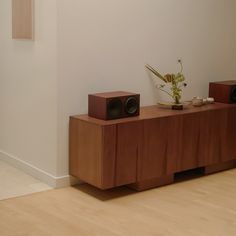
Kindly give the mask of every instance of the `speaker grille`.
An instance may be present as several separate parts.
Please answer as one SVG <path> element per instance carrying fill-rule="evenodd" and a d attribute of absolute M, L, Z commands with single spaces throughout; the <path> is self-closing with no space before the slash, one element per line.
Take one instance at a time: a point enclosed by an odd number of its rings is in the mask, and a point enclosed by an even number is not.
<path fill-rule="evenodd" d="M 236 86 L 232 88 L 231 93 L 231 98 L 230 96 L 231 102 L 236 103 Z"/>
<path fill-rule="evenodd" d="M 119 118 L 122 114 L 122 101 L 120 99 L 116 98 L 117 99 L 113 99 L 108 102 L 107 110 L 108 114 L 108 119 L 114 119 Z"/>

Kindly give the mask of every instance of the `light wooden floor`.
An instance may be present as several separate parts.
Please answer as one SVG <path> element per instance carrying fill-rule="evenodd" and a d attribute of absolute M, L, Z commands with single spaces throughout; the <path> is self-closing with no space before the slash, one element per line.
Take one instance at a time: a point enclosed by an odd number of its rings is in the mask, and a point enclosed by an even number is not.
<path fill-rule="evenodd" d="M 28 196 L 2 201 L 0 203 L 0 236 L 75 236 L 152 236 L 236 236 L 236 169 L 205 177 L 143 192 L 137 193 L 125 188 L 104 192 L 95 189 L 87 185 L 82 185 L 75 188 L 72 187 L 63 189 L 53 190 Z"/>
<path fill-rule="evenodd" d="M 0 160 L 0 200 L 21 196 L 38 192 L 47 190 L 52 189 L 51 187 L 44 183 L 27 174 L 3 161 Z"/>

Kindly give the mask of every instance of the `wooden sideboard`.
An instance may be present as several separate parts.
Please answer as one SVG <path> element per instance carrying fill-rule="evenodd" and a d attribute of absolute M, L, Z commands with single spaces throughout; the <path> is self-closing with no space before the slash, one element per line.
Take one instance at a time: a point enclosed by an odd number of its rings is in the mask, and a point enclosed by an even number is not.
<path fill-rule="evenodd" d="M 212 173 L 223 170 L 236 167 L 236 104 L 228 104 L 216 103 L 198 107 L 190 107 L 180 111 L 165 109 L 154 106 L 141 107 L 140 116 L 129 118 L 105 121 L 93 118 L 86 115 L 70 116 L 69 143 L 70 169 L 70 174 L 88 183 L 101 189 L 109 189 L 117 186 L 128 185 L 138 190 L 142 190 L 171 183 L 175 181 L 175 177 L 176 173 L 198 168 L 202 167 L 205 174 Z"/>

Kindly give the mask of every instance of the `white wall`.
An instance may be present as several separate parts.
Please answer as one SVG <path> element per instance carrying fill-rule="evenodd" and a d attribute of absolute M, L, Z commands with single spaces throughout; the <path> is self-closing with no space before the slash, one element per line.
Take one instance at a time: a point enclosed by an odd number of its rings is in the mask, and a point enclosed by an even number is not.
<path fill-rule="evenodd" d="M 70 115 L 87 112 L 87 93 L 115 90 L 124 90 L 137 92 L 141 94 L 142 105 L 156 104 L 155 96 L 158 92 L 153 89 L 152 83 L 144 67 L 145 63 L 150 63 L 164 73 L 178 71 L 177 58 L 181 57 L 184 63 L 185 73 L 189 86 L 185 91 L 184 98 L 190 98 L 196 95 L 207 96 L 208 84 L 209 80 L 217 80 L 236 79 L 234 74 L 236 47 L 236 0 L 36 0 L 36 42 L 16 41 L 11 38 L 10 0 L 0 0 L 0 75 L 0 150 L 16 156 L 56 177 L 60 177 L 68 174 L 68 124 Z"/>
<path fill-rule="evenodd" d="M 115 90 L 126 90 L 141 93 L 142 105 L 152 104 L 156 102 L 152 85 L 144 68 L 145 63 L 149 63 L 155 66 L 164 73 L 178 70 L 177 63 L 178 56 L 183 59 L 185 71 L 189 86 L 185 91 L 185 98 L 191 98 L 196 95 L 207 96 L 208 82 L 216 80 L 236 79 L 235 75 L 236 31 L 236 0 L 231 0 L 58 0 L 59 54 L 59 152 L 58 174 L 67 174 L 68 150 L 68 119 L 69 115 L 87 112 L 87 93 Z"/>
<path fill-rule="evenodd" d="M 49 175 L 56 176 L 57 152 L 57 93 L 58 89 L 57 84 L 57 15 L 56 0 L 35 0 L 35 37 L 36 41 L 18 40 L 11 40 L 11 0 L 1 0 L 0 3 L 0 102 L 0 153 L 5 159 L 18 158 L 23 164 L 27 164 L 32 167 Z"/>

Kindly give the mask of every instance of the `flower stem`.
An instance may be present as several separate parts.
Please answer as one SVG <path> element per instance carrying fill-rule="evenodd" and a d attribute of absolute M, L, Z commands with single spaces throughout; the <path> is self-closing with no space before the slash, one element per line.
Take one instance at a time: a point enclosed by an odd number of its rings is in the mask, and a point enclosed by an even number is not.
<path fill-rule="evenodd" d="M 162 89 L 157 87 L 160 91 L 164 92 L 173 98 L 174 98 L 174 96 L 168 92 Z"/>
<path fill-rule="evenodd" d="M 182 74 L 183 70 L 183 66 L 182 61 L 180 58 L 178 61 L 181 67 L 181 69 L 180 73 Z"/>
<path fill-rule="evenodd" d="M 159 72 L 149 65 L 148 64 L 144 66 L 149 70 L 160 79 L 164 81 L 165 82 L 167 82 L 164 76 L 162 76 Z"/>
<path fill-rule="evenodd" d="M 180 104 L 179 98 L 176 96 L 175 98 L 175 102 L 176 104 Z"/>

